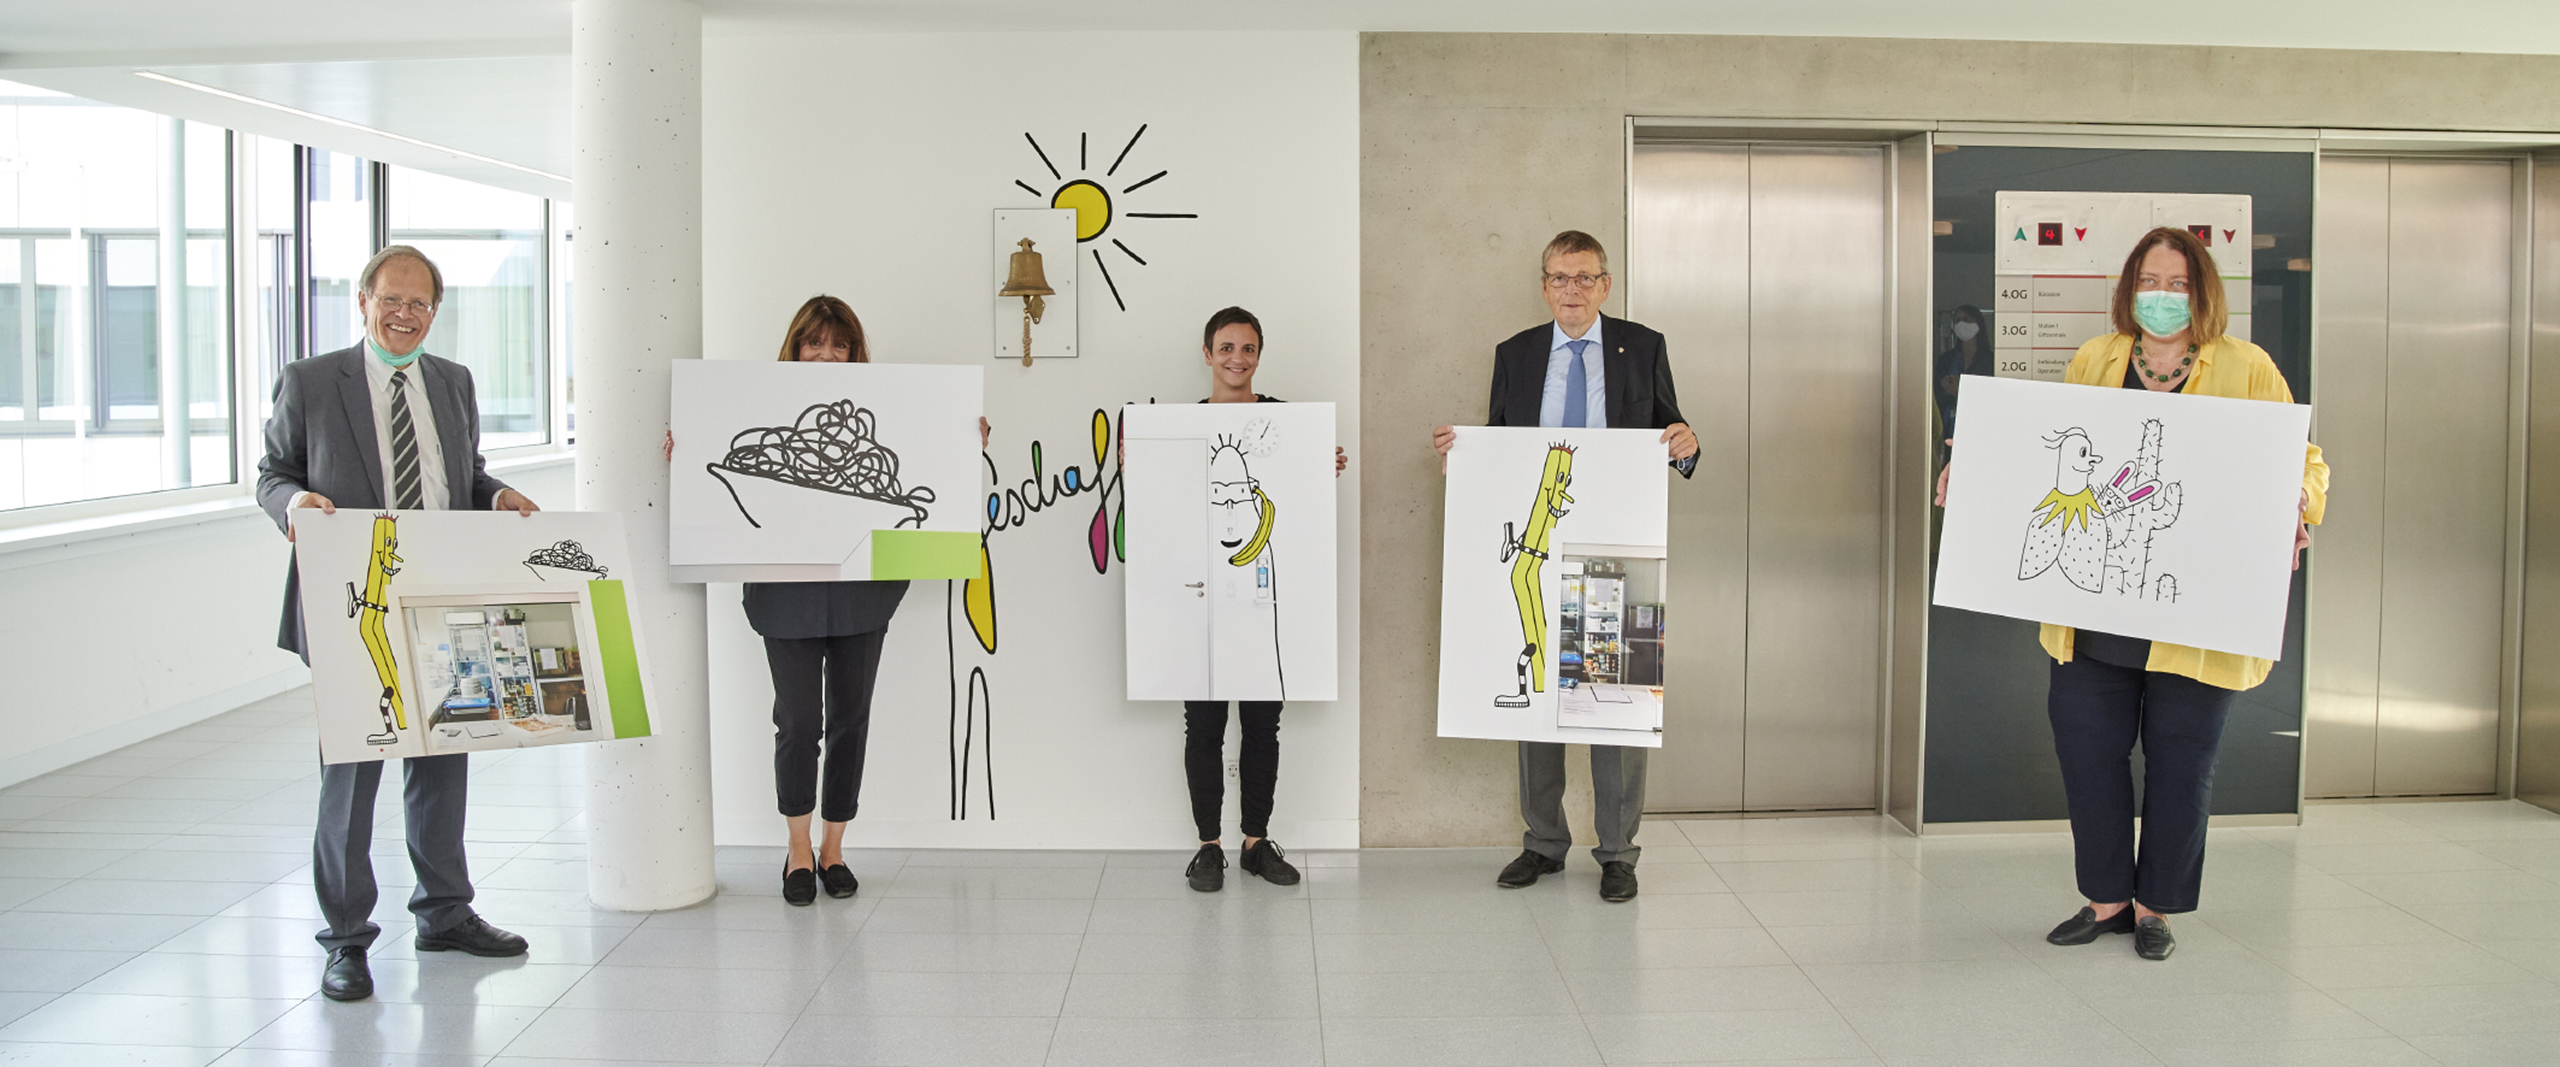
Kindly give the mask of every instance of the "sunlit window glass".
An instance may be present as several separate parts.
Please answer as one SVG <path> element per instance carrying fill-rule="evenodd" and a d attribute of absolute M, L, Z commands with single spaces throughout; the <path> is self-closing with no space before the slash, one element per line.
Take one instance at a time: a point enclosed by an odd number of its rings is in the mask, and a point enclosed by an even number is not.
<path fill-rule="evenodd" d="M 428 352 L 469 366 L 475 380 L 484 449 L 543 443 L 549 437 L 544 218 L 541 198 L 394 165 L 384 183 L 390 243 L 416 246 L 437 264 L 444 280 L 444 296 L 425 343 Z"/>
<path fill-rule="evenodd" d="M 0 511 L 234 481 L 227 256 L 229 141 L 226 131 L 0 80 Z"/>
<path fill-rule="evenodd" d="M 307 342 L 296 358 L 325 354 L 351 346 L 362 340 L 362 322 L 354 300 L 360 268 L 376 250 L 373 166 L 365 159 L 317 148 L 303 148 L 302 193 L 307 207 L 306 244 L 310 273 L 305 301 L 309 317 Z"/>

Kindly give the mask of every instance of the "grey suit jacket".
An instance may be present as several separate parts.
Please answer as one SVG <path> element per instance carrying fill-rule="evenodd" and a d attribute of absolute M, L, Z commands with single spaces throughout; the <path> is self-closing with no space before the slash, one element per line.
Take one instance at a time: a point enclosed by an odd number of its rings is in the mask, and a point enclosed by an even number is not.
<path fill-rule="evenodd" d="M 288 528 L 290 504 L 305 490 L 327 497 L 337 508 L 381 509 L 387 498 L 364 360 L 370 357 L 361 343 L 351 348 L 286 364 L 276 382 L 272 414 L 265 427 L 266 452 L 259 465 L 256 500 L 282 530 Z M 474 385 L 467 367 L 424 353 L 415 364 L 421 371 L 438 435 L 452 510 L 487 510 L 505 485 L 484 471 Z M 289 566 L 278 646 L 290 651 L 305 653 L 296 568 Z"/>

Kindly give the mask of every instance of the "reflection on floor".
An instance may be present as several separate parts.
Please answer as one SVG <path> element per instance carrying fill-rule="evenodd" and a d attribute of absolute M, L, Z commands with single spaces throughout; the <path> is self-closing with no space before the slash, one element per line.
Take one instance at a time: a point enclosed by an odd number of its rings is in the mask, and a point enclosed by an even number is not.
<path fill-rule="evenodd" d="M 578 754 L 559 749 L 475 755 L 470 838 L 484 914 L 533 940 L 530 960 L 415 959 L 401 897 L 409 878 L 391 797 L 376 851 L 386 889 L 375 1001 L 344 1006 L 319 999 L 308 866 L 314 754 L 305 693 L 297 692 L 7 790 L 0 805 L 0 1064 L 491 1064 L 663 1062 L 761 1064 L 1558 1064 L 1765 1061 L 1832 1064 L 2554 1064 L 2560 1049 L 2560 816 L 2502 802 L 2315 806 L 2304 829 L 2216 831 L 2202 912 L 2175 920 L 2180 952 L 2165 964 L 2137 960 L 2126 937 L 2072 950 L 2043 945 L 2041 934 L 2075 907 L 2065 836 L 1911 839 L 1868 817 L 1654 823 L 1646 828 L 1640 899 L 1604 905 L 1587 858 L 1530 890 L 1492 887 L 1509 849 L 1298 853 L 1308 879 L 1287 891 L 1239 875 L 1214 897 L 1184 888 L 1181 853 L 861 853 L 861 896 L 794 909 L 777 900 L 778 851 L 722 850 L 722 896 L 696 909 L 640 917 L 585 904 Z"/>

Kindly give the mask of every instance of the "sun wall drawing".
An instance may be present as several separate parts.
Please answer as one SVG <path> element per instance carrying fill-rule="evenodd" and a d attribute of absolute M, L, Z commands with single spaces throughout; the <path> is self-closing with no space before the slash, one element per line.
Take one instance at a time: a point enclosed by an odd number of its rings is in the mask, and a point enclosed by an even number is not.
<path fill-rule="evenodd" d="M 645 736 L 650 733 L 643 650 L 620 582 L 602 576 L 629 560 L 619 516 L 599 513 L 363 512 L 350 508 L 333 515 L 297 514 L 295 544 L 323 762 L 337 763 Z"/>
<path fill-rule="evenodd" d="M 1023 132 L 1023 140 L 1048 179 L 1040 184 L 1016 178 L 1012 185 L 1044 201 L 1045 207 L 1076 211 L 1075 239 L 1099 271 L 1116 308 L 1124 313 L 1130 306 L 1109 266 L 1112 258 L 1122 259 L 1124 269 L 1148 267 L 1149 263 L 1128 241 L 1145 242 L 1124 225 L 1115 233 L 1114 226 L 1125 221 L 1149 220 L 1147 224 L 1199 219 L 1196 210 L 1132 210 L 1120 200 L 1142 202 L 1137 194 L 1169 178 L 1171 170 L 1161 167 L 1149 172 L 1132 158 L 1149 129 L 1142 122 L 1115 150 L 1108 146 L 1117 136 L 1106 132 L 1099 143 L 1091 132 L 1077 132 L 1073 161 L 1078 177 L 1068 180 L 1059 160 L 1068 158 L 1060 141 L 1056 157 L 1033 132 Z M 1093 171 L 1102 153 L 1112 153 L 1098 175 Z M 1102 242 L 1118 252 L 1118 257 L 1105 257 Z M 1121 178 L 1122 167 L 1129 166 L 1131 175 Z M 1149 196 L 1163 195 L 1160 189 Z"/>
<path fill-rule="evenodd" d="M 1667 471 L 1657 430 L 1460 427 L 1446 474 L 1439 695 L 1440 736 L 1659 746 L 1661 718 L 1660 639 L 1667 613 Z"/>
<path fill-rule="evenodd" d="M 1334 411 L 1331 404 L 1144 404 L 1125 407 L 1122 448 L 1127 512 L 1126 622 L 1129 696 L 1131 700 L 1334 700 L 1337 692 Z"/>
<path fill-rule="evenodd" d="M 974 577 L 980 565 L 974 518 L 963 502 L 977 494 L 980 462 L 976 428 L 984 373 L 979 367 L 684 360 L 676 363 L 671 421 L 670 558 L 679 581 L 771 581 Z"/>
<path fill-rule="evenodd" d="M 1936 577 L 1936 604 L 2272 659 L 2281 655 L 2309 406 L 2004 379 L 1979 379 L 1966 383 L 1966 418 L 1959 426 Z"/>

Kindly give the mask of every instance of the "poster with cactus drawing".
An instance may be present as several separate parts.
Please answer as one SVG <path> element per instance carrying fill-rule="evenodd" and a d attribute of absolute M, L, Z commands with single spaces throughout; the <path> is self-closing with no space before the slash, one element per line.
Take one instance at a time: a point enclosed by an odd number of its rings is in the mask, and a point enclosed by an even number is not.
<path fill-rule="evenodd" d="M 1988 378 L 1967 380 L 1940 538 L 1934 602 L 1939 605 L 2270 659 L 2281 657 L 2310 410 L 2308 406 L 2128 389 Z"/>
<path fill-rule="evenodd" d="M 1438 703 L 1439 736 L 1659 747 L 1661 742 L 1663 637 L 1667 630 L 1668 472 L 1659 430 L 1459 427 L 1446 471 Z"/>

